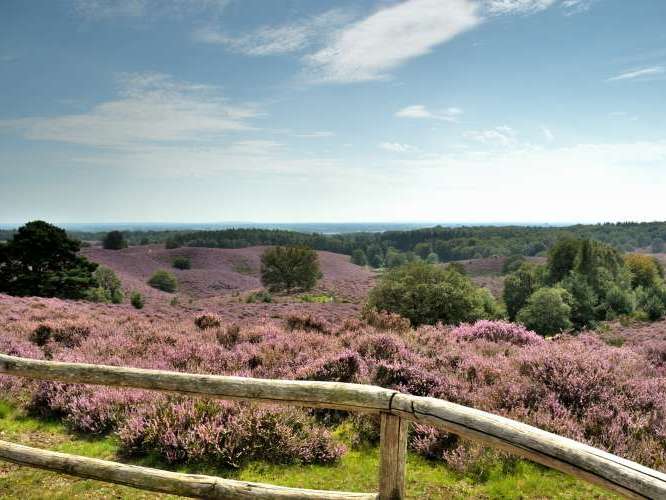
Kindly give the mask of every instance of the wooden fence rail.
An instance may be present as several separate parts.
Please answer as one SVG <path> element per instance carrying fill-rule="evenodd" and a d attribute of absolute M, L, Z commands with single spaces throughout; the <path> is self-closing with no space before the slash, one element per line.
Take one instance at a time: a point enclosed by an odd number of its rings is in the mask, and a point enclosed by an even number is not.
<path fill-rule="evenodd" d="M 630 498 L 666 499 L 666 474 L 569 439 L 503 417 L 433 398 L 418 397 L 375 386 L 342 383 L 260 379 L 192 374 L 154 370 L 26 359 L 0 354 L 0 373 L 34 379 L 158 390 L 223 399 L 244 400 L 300 406 L 338 409 L 381 414 L 380 463 L 379 494 L 316 491 L 240 482 L 211 477 L 180 474 L 39 450 L 0 441 L 0 459 L 75 475 L 134 486 L 138 488 L 204 498 L 249 499 L 377 498 L 384 500 L 404 499 L 404 479 L 407 429 L 409 422 L 424 423 L 496 448 L 502 449 L 607 488 Z"/>

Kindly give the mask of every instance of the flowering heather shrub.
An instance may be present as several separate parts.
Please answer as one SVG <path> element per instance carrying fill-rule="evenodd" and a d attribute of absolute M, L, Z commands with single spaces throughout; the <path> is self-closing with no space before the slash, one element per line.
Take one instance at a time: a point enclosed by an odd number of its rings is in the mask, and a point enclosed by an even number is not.
<path fill-rule="evenodd" d="M 409 330 L 411 326 L 410 320 L 399 315 L 400 314 L 383 311 L 379 311 L 374 308 L 365 308 L 362 313 L 362 319 L 369 325 L 379 330 L 393 331 L 398 332 L 405 332 Z"/>
<path fill-rule="evenodd" d="M 54 360 L 266 378 L 334 380 L 376 384 L 419 395 L 437 397 L 512 418 L 563 435 L 662 470 L 666 470 L 666 367 L 664 363 L 666 323 L 621 328 L 625 342 L 621 347 L 608 345 L 597 334 L 565 335 L 553 340 L 538 340 L 519 326 L 498 322 L 481 322 L 452 329 L 439 325 L 397 332 L 354 321 L 325 324 L 326 328 L 285 328 L 281 321 L 267 319 L 252 323 L 199 330 L 186 313 L 181 318 L 154 313 L 138 314 L 131 307 L 0 296 L 0 352 L 43 360 L 45 352 L 28 339 L 40 325 L 52 326 L 51 335 L 59 325 L 85 326 L 89 333 L 73 342 L 46 341 Z M 306 410 L 253 407 L 235 403 L 208 403 L 146 391 L 38 382 L 0 376 L 0 389 L 18 402 L 28 399 L 34 412 L 62 417 L 72 428 L 92 433 L 118 432 L 126 453 L 155 453 L 173 461 L 200 461 L 207 457 L 231 467 L 256 458 L 277 461 L 328 462 L 341 455 L 324 424 L 339 425 L 340 419 L 314 417 Z M 503 457 L 439 431 L 415 425 L 409 441 L 412 450 L 461 470 L 481 470 L 492 457 Z M 376 420 L 359 415 L 336 414 L 356 435 L 351 442 L 373 441 L 378 433 Z"/>
<path fill-rule="evenodd" d="M 452 331 L 452 335 L 458 339 L 464 341 L 474 341 L 482 339 L 492 342 L 507 342 L 518 346 L 538 344 L 545 341 L 536 333 L 527 329 L 521 325 L 500 320 L 496 321 L 481 320 L 473 324 L 463 324 Z"/>
<path fill-rule="evenodd" d="M 50 341 L 54 342 L 66 348 L 72 348 L 80 345 L 82 341 L 88 337 L 90 333 L 90 326 L 71 323 L 48 323 L 46 324 L 40 324 L 32 333 L 30 337 L 31 342 L 39 346 L 44 346 Z"/>
<path fill-rule="evenodd" d="M 327 322 L 322 318 L 317 317 L 307 314 L 309 315 L 290 315 L 286 321 L 287 328 L 292 331 L 295 330 L 312 331 L 324 333 L 330 331 Z"/>
<path fill-rule="evenodd" d="M 319 427 L 300 411 L 271 408 L 255 408 L 234 403 L 199 400 L 172 400 L 164 401 L 132 415 L 121 427 L 118 432 L 123 450 L 128 454 L 157 453 L 171 462 L 210 462 L 226 467 L 239 467 L 245 462 L 253 460 L 263 460 L 276 463 L 329 463 L 338 459 L 344 452 L 344 447 L 334 441 L 329 433 Z"/>
<path fill-rule="evenodd" d="M 219 327 L 221 325 L 221 321 L 220 317 L 214 314 L 210 313 L 205 313 L 199 315 L 194 318 L 194 323 L 198 328 L 202 330 Z"/>

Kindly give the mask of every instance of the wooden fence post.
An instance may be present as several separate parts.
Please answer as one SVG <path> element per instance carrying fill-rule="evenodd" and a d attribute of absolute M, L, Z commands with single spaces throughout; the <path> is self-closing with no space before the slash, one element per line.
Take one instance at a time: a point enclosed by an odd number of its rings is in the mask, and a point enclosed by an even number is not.
<path fill-rule="evenodd" d="M 403 500 L 405 496 L 405 471 L 406 457 L 408 421 L 392 414 L 381 412 L 380 417 L 380 435 L 379 500 Z"/>

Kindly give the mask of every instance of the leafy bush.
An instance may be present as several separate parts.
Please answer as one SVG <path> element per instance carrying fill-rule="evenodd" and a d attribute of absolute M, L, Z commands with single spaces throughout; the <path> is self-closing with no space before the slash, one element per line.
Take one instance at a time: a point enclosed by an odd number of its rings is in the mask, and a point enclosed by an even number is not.
<path fill-rule="evenodd" d="M 175 276 L 165 270 L 157 270 L 153 275 L 148 281 L 148 284 L 154 288 L 166 292 L 172 293 L 176 291 L 177 287 L 177 280 Z"/>
<path fill-rule="evenodd" d="M 432 252 L 427 255 L 425 260 L 430 264 L 435 264 L 439 263 L 439 257 L 436 253 Z"/>
<path fill-rule="evenodd" d="M 646 254 L 628 254 L 624 256 L 624 262 L 631 274 L 631 285 L 633 288 L 642 287 L 652 287 L 658 284 L 663 279 L 663 272 L 658 261 L 653 257 L 647 255 Z"/>
<path fill-rule="evenodd" d="M 516 271 L 506 277 L 504 283 L 503 298 L 509 319 L 514 320 L 520 309 L 524 307 L 529 297 L 542 285 L 538 275 L 536 267 L 528 264 L 524 264 Z"/>
<path fill-rule="evenodd" d="M 219 327 L 221 324 L 221 318 L 215 314 L 209 313 L 205 313 L 199 315 L 194 318 L 194 323 L 196 327 L 202 330 Z"/>
<path fill-rule="evenodd" d="M 191 269 L 191 261 L 188 257 L 179 256 L 174 259 L 172 263 L 172 266 L 177 269 L 182 270 L 186 270 Z"/>
<path fill-rule="evenodd" d="M 114 272 L 109 268 L 100 266 L 94 271 L 93 276 L 98 287 L 88 290 L 87 298 L 94 302 L 101 302 L 118 304 L 122 302 L 124 297 L 122 290 L 122 283 Z"/>
<path fill-rule="evenodd" d="M 570 318 L 575 329 L 580 330 L 584 328 L 590 328 L 594 327 L 597 314 L 596 310 L 599 300 L 594 290 L 583 275 L 577 272 L 571 272 L 570 275 L 561 282 L 561 286 L 569 293 L 569 304 L 571 307 L 571 313 Z"/>
<path fill-rule="evenodd" d="M 558 288 L 550 288 L 546 287 L 538 290 L 531 295 L 527 302 L 526 306 L 520 310 L 517 316 L 517 321 L 529 329 L 534 331 L 542 335 L 550 335 L 571 329 L 573 325 L 570 320 L 571 308 L 568 304 L 569 300 L 568 294 L 564 289 Z"/>
<path fill-rule="evenodd" d="M 362 249 L 355 249 L 352 253 L 351 258 L 351 262 L 359 266 L 365 266 L 368 264 L 366 255 L 365 254 Z"/>
<path fill-rule="evenodd" d="M 73 299 L 85 298 L 90 288 L 94 288 L 97 284 L 92 274 L 98 266 L 77 254 L 80 249 L 80 243 L 69 238 L 64 230 L 42 221 L 32 221 L 21 227 L 9 242 L 0 245 L 0 293 L 21 296 L 55 297 Z"/>
<path fill-rule="evenodd" d="M 130 297 L 130 302 L 133 307 L 137 309 L 142 309 L 144 306 L 144 300 L 142 294 L 137 291 L 133 291 Z"/>
<path fill-rule="evenodd" d="M 104 249 L 113 250 L 119 250 L 127 247 L 128 245 L 123 235 L 120 231 L 112 231 L 107 233 L 102 242 Z"/>
<path fill-rule="evenodd" d="M 486 318 L 483 293 L 467 277 L 452 269 L 433 265 L 421 261 L 407 264 L 398 268 L 387 271 L 381 278 L 377 286 L 370 291 L 367 305 L 378 310 L 392 312 L 409 319 L 413 325 L 442 323 L 455 324 Z"/>
<path fill-rule="evenodd" d="M 165 248 L 168 249 L 175 249 L 181 247 L 180 243 L 176 240 L 172 238 L 168 238 L 165 242 Z"/>
<path fill-rule="evenodd" d="M 245 302 L 248 303 L 258 303 L 256 302 L 265 303 L 272 303 L 272 295 L 268 291 L 264 290 L 259 290 L 261 291 L 252 292 L 246 297 Z"/>
<path fill-rule="evenodd" d="M 650 320 L 657 320 L 662 318 L 666 313 L 666 287 L 659 285 L 661 286 L 645 287 L 640 287 L 636 289 L 637 304 L 639 309 L 645 312 L 645 313 Z"/>
<path fill-rule="evenodd" d="M 321 276 L 317 253 L 312 249 L 305 247 L 283 247 L 277 246 L 266 250 L 261 257 L 261 276 L 262 282 L 271 291 L 289 291 L 294 289 L 311 290 Z"/>
<path fill-rule="evenodd" d="M 384 265 L 388 268 L 395 268 L 403 265 L 407 263 L 406 255 L 393 248 L 389 248 L 385 255 Z"/>
<path fill-rule="evenodd" d="M 502 269 L 502 274 L 505 275 L 517 271 L 523 264 L 527 262 L 524 256 L 520 255 L 512 255 L 507 258 L 503 264 Z"/>
<path fill-rule="evenodd" d="M 608 307 L 612 312 L 618 315 L 624 315 L 632 313 L 636 306 L 636 301 L 635 294 L 630 290 L 623 289 L 616 285 L 613 285 L 607 290 L 605 300 Z"/>

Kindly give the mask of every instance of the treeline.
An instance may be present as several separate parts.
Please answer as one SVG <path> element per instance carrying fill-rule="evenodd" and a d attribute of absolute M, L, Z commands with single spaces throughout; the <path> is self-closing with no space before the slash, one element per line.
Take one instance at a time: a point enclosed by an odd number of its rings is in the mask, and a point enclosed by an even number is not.
<path fill-rule="evenodd" d="M 389 231 L 381 233 L 358 233 L 333 235 L 311 234 L 280 230 L 248 229 L 232 229 L 216 231 L 199 231 L 175 234 L 167 238 L 167 245 L 173 247 L 184 246 L 224 248 L 238 248 L 257 245 L 304 245 L 315 249 L 353 255 L 361 264 L 363 260 L 374 267 L 391 266 L 395 260 L 400 264 L 418 257 L 430 260 L 449 261 L 496 256 L 521 255 L 532 256 L 545 254 L 556 242 L 564 238 L 589 239 L 605 243 L 621 251 L 631 251 L 637 248 L 649 248 L 655 252 L 663 252 L 666 239 L 666 222 L 648 223 L 615 223 L 561 227 L 486 226 L 449 228 L 440 226 L 406 231 Z"/>

